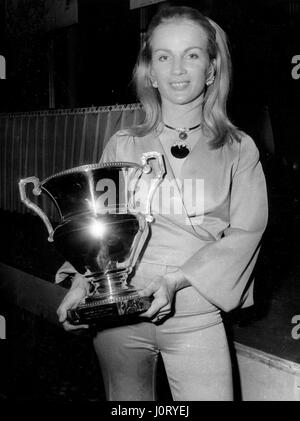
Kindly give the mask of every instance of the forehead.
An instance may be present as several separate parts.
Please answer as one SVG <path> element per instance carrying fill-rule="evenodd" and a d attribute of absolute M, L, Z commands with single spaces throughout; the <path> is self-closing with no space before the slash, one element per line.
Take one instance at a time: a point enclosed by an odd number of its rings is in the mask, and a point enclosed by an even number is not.
<path fill-rule="evenodd" d="M 207 49 L 207 36 L 203 28 L 197 23 L 189 20 L 182 20 L 174 20 L 163 23 L 156 27 L 152 35 L 151 40 L 151 46 L 153 51 L 160 49 L 185 48 L 194 47 L 198 47 L 202 49 Z"/>

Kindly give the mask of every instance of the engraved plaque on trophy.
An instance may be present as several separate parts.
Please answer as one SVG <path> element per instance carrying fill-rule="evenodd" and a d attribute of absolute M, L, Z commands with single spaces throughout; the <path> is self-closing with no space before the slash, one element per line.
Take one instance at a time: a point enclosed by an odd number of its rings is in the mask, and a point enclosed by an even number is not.
<path fill-rule="evenodd" d="M 113 162 L 80 166 L 57 173 L 41 181 L 35 176 L 19 180 L 19 189 L 22 202 L 42 219 L 49 233 L 48 241 L 53 242 L 54 246 L 74 268 L 86 278 L 90 285 L 90 292 L 81 304 L 76 308 L 68 311 L 68 320 L 74 324 L 100 322 L 103 317 L 107 320 L 143 312 L 149 308 L 151 301 L 148 297 L 141 297 L 136 289 L 130 283 L 130 277 L 148 237 L 149 225 L 153 219 L 151 212 L 152 197 L 166 172 L 162 155 L 157 152 L 146 152 L 141 157 L 141 165 L 130 162 Z M 33 184 L 32 193 L 37 196 L 44 194 L 54 203 L 59 215 L 59 221 L 54 229 L 46 213 L 40 207 L 29 199 L 26 189 L 28 184 Z M 143 195 L 143 207 L 138 199 L 137 192 Z M 156 171 L 154 171 L 151 163 L 156 161 Z M 148 189 L 145 195 L 145 185 Z"/>

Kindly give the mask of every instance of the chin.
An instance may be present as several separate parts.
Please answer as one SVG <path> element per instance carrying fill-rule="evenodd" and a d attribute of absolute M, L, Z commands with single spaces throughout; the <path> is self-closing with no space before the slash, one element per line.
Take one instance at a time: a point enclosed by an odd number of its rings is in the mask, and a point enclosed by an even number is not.
<path fill-rule="evenodd" d="M 173 104 L 180 105 L 185 105 L 190 104 L 196 101 L 198 99 L 196 98 L 186 98 L 182 99 L 178 99 L 171 101 Z"/>
<path fill-rule="evenodd" d="M 169 101 L 174 104 L 181 105 L 186 105 L 195 102 L 200 101 L 202 94 L 201 92 L 198 96 L 190 95 L 174 96 L 169 98 Z"/>
<path fill-rule="evenodd" d="M 176 104 L 183 104 L 188 103 L 194 100 L 189 96 L 183 95 L 181 96 L 173 96 L 169 98 L 169 101 Z"/>

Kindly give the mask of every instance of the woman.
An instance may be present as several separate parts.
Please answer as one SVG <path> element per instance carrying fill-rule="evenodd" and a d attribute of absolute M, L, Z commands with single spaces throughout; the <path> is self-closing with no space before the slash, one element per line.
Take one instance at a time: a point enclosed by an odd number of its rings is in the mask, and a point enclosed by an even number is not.
<path fill-rule="evenodd" d="M 146 113 L 144 124 L 123 132 L 118 132 L 109 140 L 102 157 L 102 161 L 123 161 L 140 162 L 141 153 L 155 150 L 163 154 L 166 166 L 166 175 L 160 187 L 161 192 L 164 186 L 173 182 L 173 189 L 169 189 L 170 211 L 164 213 L 158 191 L 154 198 L 154 207 L 157 211 L 151 227 L 151 235 L 132 282 L 140 291 L 141 296 L 154 296 L 150 309 L 144 313 L 140 323 L 107 329 L 97 333 L 94 343 L 103 375 L 108 400 L 156 400 L 155 376 L 158 353 L 162 356 L 174 400 L 233 400 L 230 357 L 221 312 L 252 304 L 253 281 L 251 275 L 257 258 L 261 238 L 267 222 L 267 199 L 265 181 L 257 149 L 252 139 L 233 125 L 226 116 L 226 103 L 230 80 L 230 59 L 223 30 L 214 22 L 193 9 L 181 6 L 162 8 L 151 22 L 135 70 L 135 79 L 138 95 Z M 86 280 L 76 273 L 72 287 L 58 310 L 59 317 L 66 330 L 76 329 L 66 321 L 66 310 L 80 302 L 87 291 Z M 67 262 L 58 275 L 67 270 Z M 196 198 L 196 206 L 192 203 L 191 198 Z"/>

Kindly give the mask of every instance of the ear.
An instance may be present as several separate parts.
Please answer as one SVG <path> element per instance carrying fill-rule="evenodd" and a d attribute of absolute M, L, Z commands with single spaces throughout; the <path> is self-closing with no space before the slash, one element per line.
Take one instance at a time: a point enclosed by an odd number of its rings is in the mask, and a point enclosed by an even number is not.
<path fill-rule="evenodd" d="M 151 83 L 154 88 L 158 88 L 158 84 L 157 82 L 155 73 L 151 67 L 150 67 L 149 71 L 148 75 L 149 73 L 149 77 L 151 81 Z"/>
<path fill-rule="evenodd" d="M 208 86 L 212 84 L 214 82 L 216 69 L 216 61 L 214 58 L 210 63 L 208 68 L 206 80 L 206 85 Z"/>

